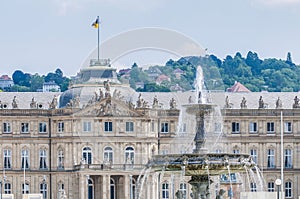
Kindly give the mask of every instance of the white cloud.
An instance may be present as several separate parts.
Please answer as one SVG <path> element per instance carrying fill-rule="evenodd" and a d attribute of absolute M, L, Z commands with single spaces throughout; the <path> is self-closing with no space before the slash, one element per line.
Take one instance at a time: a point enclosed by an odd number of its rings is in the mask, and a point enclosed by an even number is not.
<path fill-rule="evenodd" d="M 269 6 L 282 6 L 286 5 L 287 6 L 289 5 L 300 4 L 300 0 L 254 0 L 254 2 L 257 2 L 264 5 Z"/>
<path fill-rule="evenodd" d="M 132 11 L 137 11 L 144 12 L 161 6 L 165 4 L 165 0 L 150 0 L 152 1 L 144 0 L 53 0 L 58 9 L 59 14 L 62 15 L 66 15 L 68 12 L 80 9 L 89 7 L 91 5 L 96 6 L 94 5 L 105 6 L 112 6 L 116 8 L 129 10 Z"/>

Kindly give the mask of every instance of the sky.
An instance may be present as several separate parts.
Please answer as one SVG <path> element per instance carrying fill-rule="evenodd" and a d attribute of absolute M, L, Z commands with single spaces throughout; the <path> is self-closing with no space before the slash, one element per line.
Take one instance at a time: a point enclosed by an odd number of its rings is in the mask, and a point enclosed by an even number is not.
<path fill-rule="evenodd" d="M 189 0 L 183 1 L 173 0 L 61 0 L 9 0 L 1 3 L 0 12 L 0 75 L 7 74 L 11 76 L 16 69 L 24 72 L 33 74 L 38 73 L 42 75 L 60 68 L 66 76 L 75 76 L 91 52 L 97 48 L 97 30 L 90 26 L 97 16 L 101 17 L 100 38 L 101 43 L 127 31 L 147 27 L 153 27 L 173 30 L 190 38 L 207 50 L 207 54 L 213 54 L 223 60 L 228 54 L 234 56 L 236 52 L 240 52 L 245 57 L 248 51 L 256 52 L 262 59 L 269 58 L 286 59 L 287 52 L 291 52 L 294 63 L 300 64 L 300 0 Z M 156 60 L 154 55 L 129 54 L 127 62 L 120 59 L 118 64 L 128 65 L 135 61 L 142 65 L 167 61 L 169 57 L 165 56 L 165 60 Z M 119 48 L 115 46 L 110 48 Z"/>

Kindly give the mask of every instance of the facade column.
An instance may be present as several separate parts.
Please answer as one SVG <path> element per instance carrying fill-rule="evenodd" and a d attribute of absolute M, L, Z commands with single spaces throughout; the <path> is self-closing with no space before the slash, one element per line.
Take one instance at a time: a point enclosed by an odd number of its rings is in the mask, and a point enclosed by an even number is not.
<path fill-rule="evenodd" d="M 124 183 L 123 185 L 124 189 L 124 198 L 126 199 L 130 199 L 130 180 L 129 175 L 125 175 L 123 176 L 124 178 L 123 184 Z"/>
<path fill-rule="evenodd" d="M 110 189 L 110 175 L 103 175 L 102 178 L 102 193 L 103 199 L 109 199 Z"/>
<path fill-rule="evenodd" d="M 80 199 L 85 199 L 86 187 L 87 187 L 86 183 L 86 179 L 84 175 L 82 174 L 80 174 L 79 179 L 80 189 L 79 191 Z"/>

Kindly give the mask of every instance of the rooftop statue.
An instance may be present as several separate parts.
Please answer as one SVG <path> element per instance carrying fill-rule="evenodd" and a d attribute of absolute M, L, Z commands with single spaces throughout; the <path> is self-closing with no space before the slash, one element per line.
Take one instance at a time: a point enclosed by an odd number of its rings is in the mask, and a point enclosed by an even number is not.
<path fill-rule="evenodd" d="M 226 95 L 225 104 L 224 108 L 231 108 L 234 106 L 232 105 L 234 104 L 230 103 L 228 95 L 227 97 Z"/>
<path fill-rule="evenodd" d="M 18 109 L 18 104 L 16 98 L 16 96 L 14 96 L 12 103 L 12 108 L 16 109 L 17 107 Z"/>
<path fill-rule="evenodd" d="M 33 109 L 37 108 L 37 102 L 36 102 L 34 97 L 33 96 L 31 103 L 30 104 L 30 108 Z"/>
<path fill-rule="evenodd" d="M 170 101 L 170 109 L 176 109 L 176 102 L 174 98 L 173 97 Z"/>
<path fill-rule="evenodd" d="M 57 97 L 55 94 L 54 96 L 51 103 L 49 105 L 49 109 L 56 109 L 58 102 Z"/>
<path fill-rule="evenodd" d="M 247 108 L 247 103 L 246 105 L 247 102 L 244 96 L 242 99 L 242 101 L 240 105 L 241 108 L 243 109 Z"/>
<path fill-rule="evenodd" d="M 299 102 L 299 98 L 296 96 L 295 95 L 294 101 L 293 108 L 300 108 Z"/>
<path fill-rule="evenodd" d="M 282 108 L 282 102 L 278 96 L 278 99 L 276 101 L 276 108 L 278 109 Z"/>

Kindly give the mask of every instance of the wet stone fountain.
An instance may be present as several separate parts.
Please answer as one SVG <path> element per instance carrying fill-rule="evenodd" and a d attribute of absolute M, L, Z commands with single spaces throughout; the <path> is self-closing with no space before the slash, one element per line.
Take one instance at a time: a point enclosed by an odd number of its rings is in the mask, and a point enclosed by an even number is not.
<path fill-rule="evenodd" d="M 192 153 L 159 155 L 153 156 L 148 165 L 154 172 L 169 172 L 173 173 L 180 172 L 185 176 L 192 176 L 189 182 L 192 186 L 192 199 L 210 199 L 210 194 L 209 189 L 212 182 L 211 176 L 216 176 L 224 174 L 233 173 L 245 172 L 245 169 L 252 169 L 255 165 L 250 155 L 246 154 L 215 153 L 210 153 L 204 146 L 206 140 L 205 123 L 205 117 L 209 115 L 217 105 L 206 103 L 201 95 L 202 89 L 198 87 L 197 96 L 198 98 L 197 103 L 184 105 L 184 107 L 189 114 L 195 115 L 196 125 L 194 141 L 195 145 L 194 149 Z M 182 193 L 178 192 L 176 194 L 177 199 L 181 199 L 184 198 Z"/>

